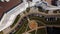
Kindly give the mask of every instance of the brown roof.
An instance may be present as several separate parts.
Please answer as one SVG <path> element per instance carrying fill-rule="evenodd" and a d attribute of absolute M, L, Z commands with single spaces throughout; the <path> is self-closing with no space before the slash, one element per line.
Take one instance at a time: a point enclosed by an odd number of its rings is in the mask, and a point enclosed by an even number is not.
<path fill-rule="evenodd" d="M 22 2 L 19 1 L 21 0 L 11 0 L 8 2 L 0 2 L 0 17 L 1 19 L 2 14 L 13 7 Z"/>
<path fill-rule="evenodd" d="M 50 5 L 51 3 L 51 1 L 53 0 L 46 0 Z"/>

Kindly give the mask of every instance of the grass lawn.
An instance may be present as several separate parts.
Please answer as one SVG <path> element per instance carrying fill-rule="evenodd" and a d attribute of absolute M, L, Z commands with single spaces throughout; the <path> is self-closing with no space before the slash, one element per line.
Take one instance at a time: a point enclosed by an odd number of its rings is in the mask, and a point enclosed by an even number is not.
<path fill-rule="evenodd" d="M 44 12 L 44 10 L 40 9 L 37 10 L 40 12 Z"/>
<path fill-rule="evenodd" d="M 24 23 L 20 26 L 19 30 L 18 30 L 13 34 L 23 34 L 21 33 L 25 32 L 27 25 L 28 21 L 25 19 L 23 19 L 22 23 Z"/>
<path fill-rule="evenodd" d="M 14 27 L 18 20 L 19 20 L 20 16 L 21 15 L 18 15 L 15 20 L 13 24 L 10 26 L 11 28 Z"/>
<path fill-rule="evenodd" d="M 48 11 L 48 10 L 46 10 L 45 12 L 47 15 Z"/>
<path fill-rule="evenodd" d="M 42 29 L 38 29 L 37 34 L 46 34 L 45 29 L 43 27 Z"/>
<path fill-rule="evenodd" d="M 35 34 L 35 31 L 37 30 L 35 30 L 29 33 L 34 34 Z"/>
<path fill-rule="evenodd" d="M 34 16 L 29 16 L 30 19 L 38 20 L 46 24 L 47 25 L 60 25 L 60 19 L 56 20 L 58 21 L 52 22 L 46 21 L 44 17 L 40 17 Z"/>
<path fill-rule="evenodd" d="M 30 10 L 30 8 L 27 8 L 26 11 L 29 12 Z"/>
<path fill-rule="evenodd" d="M 29 12 L 30 10 L 30 8 L 27 8 L 23 13 L 25 14 Z"/>
<path fill-rule="evenodd" d="M 55 25 L 53 24 L 57 25 L 55 24 L 60 24 L 60 18 L 58 21 L 54 22 L 49 22 L 45 21 L 45 18 L 44 17 L 32 16 L 27 16 L 31 19 L 29 20 L 36 20 L 38 24 L 38 26 L 45 26 L 41 23 L 40 22 L 40 21 L 47 25 Z M 19 27 L 19 29 L 13 34 L 21 34 L 25 32 L 26 28 L 28 23 L 27 18 L 23 18 L 22 21 L 23 24 Z M 42 29 L 38 29 L 37 34 L 46 34 L 45 29 L 43 27 Z M 29 33 L 34 34 L 36 34 L 34 32 L 36 31 L 34 31 Z M 28 26 L 27 31 L 31 29 L 29 28 Z"/>
<path fill-rule="evenodd" d="M 57 11 L 53 11 L 53 13 L 57 13 Z"/>
<path fill-rule="evenodd" d="M 43 28 L 39 29 L 37 31 L 37 34 L 46 34 L 45 29 Z M 31 34 L 35 34 L 36 29 L 35 31 L 34 29 L 34 31 L 30 32 Z"/>
<path fill-rule="evenodd" d="M 2 30 L 0 33 L 1 34 L 3 34 Z"/>

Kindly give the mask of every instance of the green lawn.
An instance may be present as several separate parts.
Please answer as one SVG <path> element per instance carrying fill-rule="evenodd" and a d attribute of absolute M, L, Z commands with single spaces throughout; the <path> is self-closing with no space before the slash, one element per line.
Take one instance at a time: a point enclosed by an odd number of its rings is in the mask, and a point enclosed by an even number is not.
<path fill-rule="evenodd" d="M 48 13 L 48 10 L 46 10 L 46 11 L 41 8 L 42 9 L 38 8 L 39 13 L 40 12 L 43 12 Z"/>
<path fill-rule="evenodd" d="M 53 11 L 53 13 L 57 13 L 57 11 Z"/>
<path fill-rule="evenodd" d="M 46 32 L 44 28 L 40 29 L 38 29 L 37 34 L 46 34 Z"/>
<path fill-rule="evenodd" d="M 46 32 L 44 28 L 40 29 L 37 29 L 37 33 L 36 34 L 46 34 Z M 35 34 L 36 31 L 35 29 L 34 31 L 30 32 L 31 34 Z"/>
<path fill-rule="evenodd" d="M 18 30 L 13 34 L 23 34 L 21 33 L 25 32 L 27 25 L 28 21 L 25 19 L 23 19 L 22 23 L 24 23 L 20 26 L 19 30 Z"/>
<path fill-rule="evenodd" d="M 29 12 L 30 10 L 30 8 L 27 8 L 23 13 L 25 14 Z"/>
<path fill-rule="evenodd" d="M 34 34 L 35 34 L 35 31 L 37 30 L 35 30 L 29 33 Z"/>
<path fill-rule="evenodd" d="M 41 10 L 39 7 L 38 10 L 40 12 L 44 12 L 41 7 Z"/>
<path fill-rule="evenodd" d="M 1 34 L 3 34 L 2 30 L 0 33 Z"/>
<path fill-rule="evenodd" d="M 29 12 L 30 10 L 30 8 L 27 8 L 26 11 Z"/>
<path fill-rule="evenodd" d="M 54 22 L 49 22 L 45 21 L 45 18 L 43 17 L 31 16 L 29 16 L 30 20 L 36 20 L 38 24 L 38 26 L 44 26 L 45 23 L 47 25 L 55 25 L 60 24 L 60 18 L 58 21 Z M 23 23 L 19 28 L 14 34 L 23 34 L 21 33 L 25 32 L 28 22 L 26 18 L 24 18 L 23 17 L 22 22 Z M 44 28 L 40 29 L 38 29 L 37 34 L 45 34 L 46 33 Z M 29 33 L 34 34 L 35 31 Z M 27 31 L 31 29 L 29 28 L 28 26 Z M 44 24 L 42 24 L 43 22 Z M 42 22 L 42 23 L 41 24 L 41 22 Z"/>
<path fill-rule="evenodd" d="M 47 10 L 43 12 L 45 12 L 47 15 L 48 11 L 49 10 Z"/>
<path fill-rule="evenodd" d="M 20 16 L 21 15 L 18 15 L 15 20 L 13 24 L 10 26 L 11 28 L 14 27 L 18 20 L 19 20 Z"/>
<path fill-rule="evenodd" d="M 33 16 L 28 17 L 31 19 L 38 20 L 46 24 L 47 25 L 60 25 L 60 19 L 56 20 L 58 21 L 52 22 L 46 21 L 44 17 L 41 17 Z"/>

